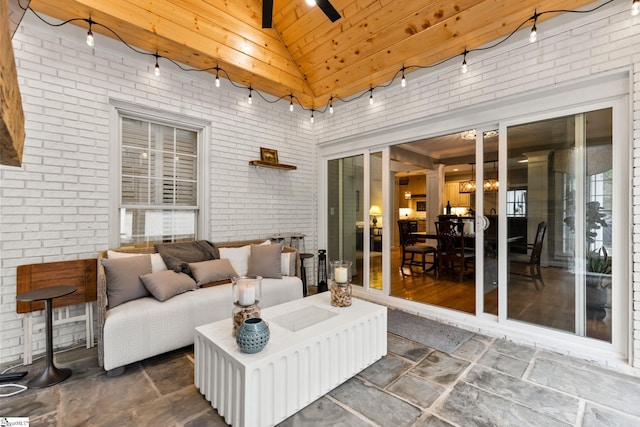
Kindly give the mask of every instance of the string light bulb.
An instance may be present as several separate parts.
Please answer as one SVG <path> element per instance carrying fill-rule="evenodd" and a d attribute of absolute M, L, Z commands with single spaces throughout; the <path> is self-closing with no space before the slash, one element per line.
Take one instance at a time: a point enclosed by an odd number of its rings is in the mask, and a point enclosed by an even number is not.
<path fill-rule="evenodd" d="M 160 69 L 158 61 L 159 56 L 156 52 L 155 56 L 156 60 L 154 72 L 155 76 L 160 76 Z"/>
<path fill-rule="evenodd" d="M 529 39 L 530 43 L 532 43 L 536 42 L 537 38 L 537 29 L 536 24 L 538 15 L 536 10 L 535 12 L 534 10 L 534 15 L 533 20 L 534 20 L 530 35 L 529 34 Z"/>
<path fill-rule="evenodd" d="M 640 0 L 633 0 L 631 11 L 632 16 L 637 16 L 640 12 Z"/>
<path fill-rule="evenodd" d="M 89 21 L 89 28 L 86 39 L 86 42 L 89 47 L 93 47 L 95 43 L 94 37 L 92 31 L 92 25 L 93 21 L 89 18 L 88 23 Z"/>
<path fill-rule="evenodd" d="M 316 4 L 316 0 L 306 0 L 306 4 L 309 6 L 315 6 Z"/>
<path fill-rule="evenodd" d="M 314 109 L 311 109 L 311 114 L 310 121 L 313 125 L 314 121 Z"/>
<path fill-rule="evenodd" d="M 370 90 L 369 105 L 373 105 L 374 104 L 373 95 L 373 87 L 371 87 Z"/>
<path fill-rule="evenodd" d="M 466 60 L 466 56 L 468 52 L 467 53 L 466 47 L 464 52 L 463 59 L 463 60 L 461 68 L 461 71 L 463 74 L 468 72 L 468 68 Z"/>
<path fill-rule="evenodd" d="M 252 90 L 253 90 L 251 86 L 249 88 L 249 93 L 247 101 L 250 106 L 252 103 Z"/>
<path fill-rule="evenodd" d="M 537 29 L 535 24 L 534 24 L 531 30 L 531 32 L 529 36 L 529 39 L 530 43 L 533 43 L 537 41 Z"/>
<path fill-rule="evenodd" d="M 288 95 L 290 96 L 290 104 L 289 109 L 292 113 L 294 111 L 293 96 L 292 94 Z"/>
<path fill-rule="evenodd" d="M 220 68 L 216 67 L 216 68 L 215 87 L 218 88 L 220 87 L 221 83 L 220 84 L 219 73 L 219 69 Z"/>
<path fill-rule="evenodd" d="M 401 86 L 403 88 L 407 87 L 406 86 L 405 70 L 404 64 L 402 68 Z"/>
<path fill-rule="evenodd" d="M 329 109 L 329 113 L 332 114 L 334 113 L 333 102 L 332 104 L 333 97 L 330 97 Z"/>

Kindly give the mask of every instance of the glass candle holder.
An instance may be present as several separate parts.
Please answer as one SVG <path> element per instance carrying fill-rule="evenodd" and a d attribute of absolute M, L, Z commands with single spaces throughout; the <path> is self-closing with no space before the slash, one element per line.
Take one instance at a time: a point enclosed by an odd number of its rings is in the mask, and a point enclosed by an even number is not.
<path fill-rule="evenodd" d="M 259 318 L 261 314 L 260 308 L 258 304 L 261 297 L 261 292 L 262 276 L 253 277 L 249 276 L 232 277 L 232 289 L 234 306 L 232 312 L 232 317 L 233 327 L 232 334 L 235 338 L 240 327 L 244 321 L 250 318 Z"/>
<path fill-rule="evenodd" d="M 233 302 L 237 305 L 242 306 L 250 306 L 257 303 L 261 297 L 262 276 L 257 276 L 253 277 L 249 276 L 232 277 Z"/>
<path fill-rule="evenodd" d="M 351 272 L 352 262 L 350 261 L 339 260 L 330 262 L 330 279 L 338 284 L 346 284 L 351 282 Z"/>
<path fill-rule="evenodd" d="M 338 307 L 347 307 L 351 305 L 352 301 L 351 274 L 352 261 L 334 261 L 330 263 L 330 279 L 331 305 Z"/>

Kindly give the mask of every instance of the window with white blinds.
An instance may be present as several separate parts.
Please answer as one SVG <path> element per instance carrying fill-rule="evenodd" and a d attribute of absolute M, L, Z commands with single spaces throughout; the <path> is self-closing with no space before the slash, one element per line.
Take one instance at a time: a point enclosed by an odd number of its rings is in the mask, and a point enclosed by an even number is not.
<path fill-rule="evenodd" d="M 120 244 L 129 244 L 166 242 L 195 239 L 197 233 L 198 197 L 198 146 L 199 134 L 197 130 L 191 130 L 134 118 L 121 117 L 121 145 Z"/>

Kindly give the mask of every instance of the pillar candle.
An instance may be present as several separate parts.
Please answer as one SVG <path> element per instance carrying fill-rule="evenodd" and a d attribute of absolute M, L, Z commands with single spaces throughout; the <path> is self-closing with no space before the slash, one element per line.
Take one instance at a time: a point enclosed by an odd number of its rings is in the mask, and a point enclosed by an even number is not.
<path fill-rule="evenodd" d="M 238 301 L 240 305 L 246 306 L 251 305 L 255 303 L 255 287 L 251 284 L 239 284 L 239 292 Z"/>
<path fill-rule="evenodd" d="M 347 274 L 347 270 L 349 270 L 345 267 L 336 267 L 335 270 L 335 279 L 337 283 L 345 283 L 348 281 Z"/>

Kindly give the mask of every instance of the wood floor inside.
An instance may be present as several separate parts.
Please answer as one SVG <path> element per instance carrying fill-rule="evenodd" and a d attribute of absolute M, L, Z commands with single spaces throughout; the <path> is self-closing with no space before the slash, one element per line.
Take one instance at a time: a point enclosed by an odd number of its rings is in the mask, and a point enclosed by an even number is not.
<path fill-rule="evenodd" d="M 575 329 L 575 293 L 573 276 L 562 269 L 551 267 L 541 267 L 544 284 L 538 290 L 530 279 L 523 277 L 511 276 L 507 293 L 508 297 L 508 318 L 573 333 Z M 460 281 L 453 277 L 437 277 L 434 271 L 422 273 L 420 267 L 404 267 L 404 276 L 400 269 L 402 254 L 400 248 L 392 248 L 391 253 L 391 296 L 474 314 L 476 305 L 475 279 L 473 273 L 466 276 Z M 609 308 L 599 311 L 587 310 L 586 336 L 605 341 L 611 342 L 611 313 Z M 382 287 L 382 257 L 380 252 L 373 252 L 371 259 L 370 287 Z M 484 311 L 497 316 L 498 310 L 498 288 L 485 287 Z M 362 283 L 362 259 L 357 260 L 358 283 Z"/>

